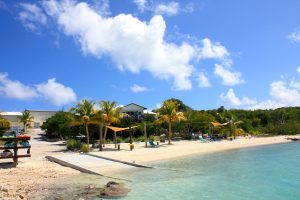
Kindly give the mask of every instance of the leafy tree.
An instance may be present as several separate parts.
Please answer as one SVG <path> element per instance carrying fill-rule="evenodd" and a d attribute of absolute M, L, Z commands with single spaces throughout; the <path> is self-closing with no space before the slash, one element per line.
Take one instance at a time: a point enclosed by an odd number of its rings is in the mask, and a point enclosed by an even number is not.
<path fill-rule="evenodd" d="M 87 141 L 87 145 L 89 145 L 90 144 L 89 139 L 90 141 L 89 130 L 89 126 L 90 119 L 94 114 L 94 105 L 95 105 L 94 101 L 90 101 L 86 99 L 81 100 L 83 101 L 77 103 L 76 107 L 70 109 L 71 113 L 73 113 L 75 116 L 80 118 L 80 122 L 79 120 L 73 121 L 73 125 L 74 124 L 82 123 L 84 125 L 86 132 Z"/>
<path fill-rule="evenodd" d="M 34 118 L 34 117 L 29 114 L 31 113 L 27 110 L 25 110 L 23 111 L 21 116 L 18 116 L 19 121 L 22 123 L 23 123 L 24 127 L 25 132 L 27 128 L 27 127 L 31 121 L 32 123 Z"/>
<path fill-rule="evenodd" d="M 46 120 L 41 127 L 42 130 L 45 130 L 46 134 L 48 138 L 54 138 L 58 136 L 60 138 L 64 137 L 68 137 L 75 133 L 77 133 L 70 125 L 71 122 L 74 121 L 74 117 L 71 113 L 62 111 L 60 111 L 55 114 L 55 115 L 51 117 Z"/>
<path fill-rule="evenodd" d="M 6 119 L 1 116 L 0 117 L 0 136 L 6 131 L 10 129 L 10 122 Z"/>
<path fill-rule="evenodd" d="M 160 123 L 164 122 L 168 123 L 169 128 L 167 129 L 169 130 L 168 132 L 169 144 L 171 144 L 171 140 L 172 132 L 171 128 L 172 124 L 173 123 L 178 121 L 185 120 L 184 114 L 181 112 L 177 112 L 179 106 L 176 101 L 171 100 L 167 100 L 163 102 L 163 106 L 158 110 L 160 110 L 159 114 L 159 118 L 157 121 Z"/>

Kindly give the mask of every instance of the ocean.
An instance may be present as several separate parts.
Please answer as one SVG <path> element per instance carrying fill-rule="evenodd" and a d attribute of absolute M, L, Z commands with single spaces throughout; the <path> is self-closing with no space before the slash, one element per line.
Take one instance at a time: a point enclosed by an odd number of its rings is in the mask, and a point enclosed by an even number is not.
<path fill-rule="evenodd" d="M 129 200 L 214 200 L 300 200 L 300 142 L 294 142 L 292 143 L 271 145 L 265 146 L 232 150 L 204 155 L 190 156 L 183 158 L 152 163 L 158 169 L 139 169 L 127 171 L 117 175 L 119 177 L 131 180 L 131 182 L 124 182 L 126 186 L 131 189 L 127 196 L 120 199 Z M 102 178 L 95 178 L 85 175 L 85 184 L 90 183 L 103 184 L 110 179 Z M 98 196 L 90 199 L 100 199 Z"/>

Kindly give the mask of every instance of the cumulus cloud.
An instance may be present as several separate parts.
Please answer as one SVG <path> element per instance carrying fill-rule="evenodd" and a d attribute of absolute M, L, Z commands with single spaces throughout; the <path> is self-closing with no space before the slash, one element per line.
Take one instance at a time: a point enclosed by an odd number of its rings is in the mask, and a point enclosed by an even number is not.
<path fill-rule="evenodd" d="M 76 3 L 72 1 L 65 1 L 61 2 L 52 0 L 53 1 L 44 1 L 43 5 L 48 15 L 55 19 L 57 23 L 66 35 L 74 37 L 80 45 L 83 52 L 87 54 L 91 54 L 99 58 L 103 55 L 110 55 L 113 60 L 117 65 L 120 70 L 127 70 L 133 73 L 138 73 L 142 70 L 147 70 L 156 77 L 167 80 L 173 79 L 174 83 L 174 89 L 181 90 L 191 89 L 192 85 L 190 77 L 194 68 L 191 64 L 192 59 L 195 58 L 196 51 L 193 46 L 185 42 L 180 45 L 164 41 L 166 25 L 164 20 L 160 15 L 155 16 L 148 22 L 143 22 L 129 14 L 120 14 L 114 17 L 104 17 L 97 13 L 87 3 Z"/>
<path fill-rule="evenodd" d="M 252 105 L 257 103 L 256 100 L 248 98 L 249 97 L 238 98 L 235 94 L 233 89 L 231 87 L 226 94 L 222 93 L 220 96 L 221 100 L 226 104 L 231 107 L 247 106 Z"/>
<path fill-rule="evenodd" d="M 147 0 L 133 0 L 133 2 L 137 5 L 138 9 L 142 12 L 144 12 L 145 8 L 146 10 Z"/>
<path fill-rule="evenodd" d="M 226 48 L 227 47 L 222 46 L 220 43 L 216 42 L 212 42 L 209 38 L 206 38 L 201 41 L 203 45 L 200 49 L 200 51 L 198 55 L 200 59 L 209 59 L 213 58 L 214 59 L 219 59 L 224 60 L 229 57 L 229 53 Z"/>
<path fill-rule="evenodd" d="M 198 83 L 199 88 L 200 87 L 204 87 L 202 88 L 206 87 L 210 87 L 211 85 L 207 76 L 202 72 L 201 71 L 198 75 L 197 79 Z"/>
<path fill-rule="evenodd" d="M 293 32 L 287 36 L 288 39 L 294 42 L 300 42 L 300 31 L 295 31 Z"/>
<path fill-rule="evenodd" d="M 35 4 L 25 3 L 21 3 L 20 6 L 22 10 L 19 14 L 19 18 L 21 22 L 24 26 L 25 27 L 33 31 L 37 31 L 38 29 L 39 24 L 44 25 L 48 24 L 47 23 L 47 17 L 41 8 L 39 7 Z"/>
<path fill-rule="evenodd" d="M 193 62 L 202 59 L 218 59 L 225 63 L 231 62 L 227 49 L 219 43 L 211 41 L 208 37 L 204 39 L 201 44 L 195 42 L 190 44 L 184 40 L 175 44 L 165 40 L 166 30 L 166 23 L 161 15 L 155 15 L 148 21 L 142 21 L 130 14 L 119 14 L 113 17 L 105 16 L 92 5 L 85 2 L 79 2 L 71 0 L 58 1 L 56 0 L 43 0 L 38 4 L 40 8 L 48 17 L 48 21 L 54 22 L 58 29 L 66 35 L 74 38 L 84 54 L 89 54 L 99 58 L 103 56 L 109 56 L 116 65 L 119 70 L 126 71 L 137 74 L 143 71 L 148 71 L 155 77 L 163 80 L 167 80 L 173 83 L 172 89 L 179 90 L 188 90 L 192 88 L 191 76 L 197 71 L 193 65 Z M 162 12 L 176 13 L 180 7 L 178 3 L 172 1 L 159 9 Z M 230 85 L 239 84 L 241 73 L 228 71 L 229 75 L 237 80 L 231 80 Z M 140 0 L 134 2 L 141 5 L 143 5 L 149 2 Z M 29 22 L 35 21 L 35 17 L 27 18 Z M 34 8 L 37 5 L 32 4 Z M 174 11 L 168 11 L 169 8 Z M 223 82 L 228 83 L 228 81 Z"/>
<path fill-rule="evenodd" d="M 68 104 L 72 102 L 76 101 L 76 95 L 72 88 L 64 86 L 63 84 L 56 82 L 55 78 L 47 80 L 47 83 L 42 83 L 34 86 L 29 86 L 25 85 L 19 81 L 9 79 L 7 73 L 0 73 L 0 94 L 7 98 L 22 100 L 27 100 L 42 97 L 50 101 L 54 105 L 59 106 Z"/>
<path fill-rule="evenodd" d="M 300 73 L 300 66 L 299 66 L 296 71 L 299 73 Z"/>
<path fill-rule="evenodd" d="M 149 91 L 149 89 L 145 87 L 135 84 L 130 88 L 132 92 L 137 93 L 139 93 Z"/>
<path fill-rule="evenodd" d="M 38 96 L 38 95 L 34 88 L 29 86 L 27 86 L 16 80 L 12 80 L 7 77 L 8 75 L 5 73 L 1 73 L 0 71 L 0 94 L 6 96 L 4 97 L 11 98 L 21 100 L 25 100 L 34 98 Z"/>
<path fill-rule="evenodd" d="M 172 15 L 176 15 L 179 11 L 179 3 L 177 2 L 172 1 L 166 4 L 158 4 L 155 9 L 155 12 L 156 14 L 165 15 L 163 14 L 171 16 Z"/>
<path fill-rule="evenodd" d="M 236 72 L 232 71 L 228 66 L 227 68 L 222 66 L 223 65 L 215 64 L 215 68 L 214 73 L 216 76 L 222 79 L 222 84 L 227 86 L 231 86 L 244 83 L 244 81 L 241 76 L 243 75 L 239 72 Z"/>
<path fill-rule="evenodd" d="M 55 78 L 54 78 L 47 80 L 47 83 L 42 83 L 36 86 L 38 92 L 43 95 L 44 98 L 48 100 L 52 103 L 57 106 L 60 106 L 68 104 L 76 101 L 76 95 L 72 88 L 68 87 L 65 86 L 57 82 Z"/>
<path fill-rule="evenodd" d="M 251 109 L 274 109 L 279 107 L 300 106 L 300 90 L 290 86 L 285 82 L 280 80 L 281 81 L 275 81 L 270 84 L 270 92 L 269 92 L 271 99 L 266 100 L 261 102 L 256 105 L 252 106 Z M 300 83 L 293 82 L 295 84 L 299 85 Z"/>
<path fill-rule="evenodd" d="M 300 106 L 300 82 L 292 81 L 290 83 L 280 80 L 278 81 L 273 81 L 270 85 L 270 90 L 269 92 L 270 98 L 266 100 L 258 102 L 255 100 L 251 99 L 247 97 L 240 98 L 236 96 L 233 90 L 234 89 L 229 89 L 227 93 L 227 94 L 222 93 L 220 96 L 221 100 L 229 106 L 232 107 L 240 107 L 242 108 L 255 110 L 258 109 L 275 109 L 281 107 Z"/>

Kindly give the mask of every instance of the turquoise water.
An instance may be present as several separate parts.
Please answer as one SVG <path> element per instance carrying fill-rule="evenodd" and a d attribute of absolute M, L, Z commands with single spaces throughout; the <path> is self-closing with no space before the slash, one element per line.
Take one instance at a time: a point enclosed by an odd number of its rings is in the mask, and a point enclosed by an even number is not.
<path fill-rule="evenodd" d="M 125 199 L 141 199 L 146 200 L 161 199 L 184 200 L 191 199 L 212 200 L 216 199 L 229 200 L 258 200 L 262 199 L 267 200 L 281 200 L 285 199 L 292 200 L 300 200 L 300 142 L 295 143 L 275 145 L 229 151 L 207 155 L 189 157 L 171 161 L 154 163 L 154 165 L 163 168 L 171 168 L 179 171 L 156 169 L 146 170 L 144 169 L 126 172 L 122 177 L 128 178 L 134 182 L 127 184 L 131 191 Z"/>

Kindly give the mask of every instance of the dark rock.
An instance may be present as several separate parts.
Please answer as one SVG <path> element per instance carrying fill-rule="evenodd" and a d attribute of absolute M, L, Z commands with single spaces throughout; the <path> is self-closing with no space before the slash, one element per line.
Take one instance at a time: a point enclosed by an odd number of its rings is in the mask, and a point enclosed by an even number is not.
<path fill-rule="evenodd" d="M 110 187 L 112 185 L 119 185 L 119 183 L 113 181 L 109 181 L 106 185 L 106 187 Z"/>
<path fill-rule="evenodd" d="M 111 181 L 106 184 L 106 185 L 100 192 L 100 197 L 123 197 L 127 195 L 130 190 L 126 188 L 118 183 L 113 181 Z"/>

